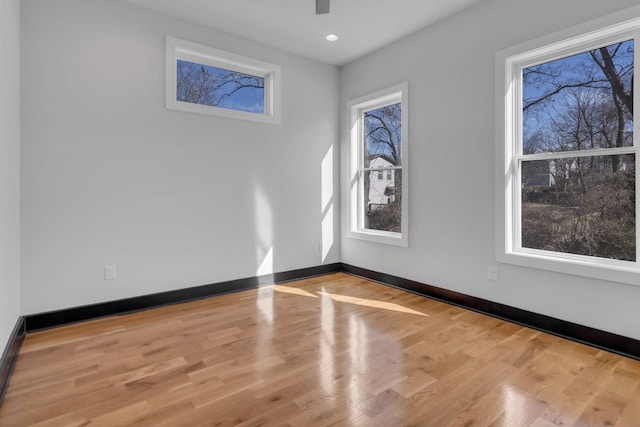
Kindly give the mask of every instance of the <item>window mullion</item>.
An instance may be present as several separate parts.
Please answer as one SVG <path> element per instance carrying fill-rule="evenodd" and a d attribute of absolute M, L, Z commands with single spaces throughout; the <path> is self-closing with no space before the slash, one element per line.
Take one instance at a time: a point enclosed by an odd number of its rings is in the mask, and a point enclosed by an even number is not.
<path fill-rule="evenodd" d="M 362 170 L 367 171 L 377 171 L 396 170 L 401 170 L 402 168 L 402 166 L 390 166 L 388 167 L 380 167 L 370 168 L 372 167 L 366 168 L 362 168 Z"/>
<path fill-rule="evenodd" d="M 609 148 L 593 149 L 574 151 L 567 151 L 551 152 L 521 155 L 516 156 L 517 159 L 521 161 L 548 160 L 566 158 L 601 156 L 631 154 L 635 154 L 636 150 L 635 147 L 617 147 L 615 148 Z M 635 139 L 635 132 L 634 137 Z"/>

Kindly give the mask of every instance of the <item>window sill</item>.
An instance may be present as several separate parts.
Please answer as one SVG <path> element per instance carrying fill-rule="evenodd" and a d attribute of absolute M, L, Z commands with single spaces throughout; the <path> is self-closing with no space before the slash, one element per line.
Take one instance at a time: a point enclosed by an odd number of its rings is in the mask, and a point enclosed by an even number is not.
<path fill-rule="evenodd" d="M 498 253 L 495 259 L 499 262 L 532 268 L 602 280 L 640 286 L 640 269 L 635 262 L 614 260 L 567 254 L 559 258 L 556 253 L 540 250 L 525 249 L 506 253 Z"/>
<path fill-rule="evenodd" d="M 348 232 L 347 237 L 355 239 L 373 242 L 404 247 L 408 247 L 408 239 L 406 234 L 390 232 L 370 230 L 360 230 Z"/>

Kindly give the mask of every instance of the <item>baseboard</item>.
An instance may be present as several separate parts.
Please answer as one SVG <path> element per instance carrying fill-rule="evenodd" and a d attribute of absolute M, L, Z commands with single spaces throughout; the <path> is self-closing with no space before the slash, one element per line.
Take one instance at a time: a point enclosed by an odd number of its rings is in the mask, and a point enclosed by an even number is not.
<path fill-rule="evenodd" d="M 464 294 L 411 280 L 342 263 L 342 271 L 430 298 L 468 309 L 568 339 L 624 356 L 640 360 L 640 341 L 627 337 L 532 312 Z"/>
<path fill-rule="evenodd" d="M 337 272 L 343 272 L 378 282 L 390 286 L 488 315 L 628 357 L 640 360 L 640 341 L 627 337 L 494 302 L 411 280 L 342 263 L 335 263 L 319 266 L 241 279 L 101 303 L 20 317 L 15 325 L 0 361 L 0 404 L 1 406 L 20 347 L 27 333 L 77 322 L 107 316 L 117 315 L 250 289 L 273 283 L 280 283 Z"/>
<path fill-rule="evenodd" d="M 8 387 L 10 378 L 17 359 L 20 348 L 26 334 L 25 323 L 24 317 L 19 317 L 10 335 L 5 349 L 0 360 L 0 406 L 2 403 L 3 399 Z"/>
<path fill-rule="evenodd" d="M 26 333 L 106 316 L 117 315 L 245 290 L 252 289 L 271 283 L 280 283 L 337 272 L 345 272 L 433 299 L 441 301 L 522 325 L 618 354 L 640 360 L 640 341 L 635 339 L 494 302 L 411 280 L 342 263 L 334 263 L 319 266 L 241 279 L 107 302 L 43 313 L 24 316 L 24 333 Z"/>
<path fill-rule="evenodd" d="M 279 283 L 332 273 L 341 271 L 341 262 L 324 265 L 234 280 L 147 295 L 118 300 L 29 315 L 25 316 L 27 333 L 107 316 L 118 315 L 169 305 L 235 292 L 257 288 L 266 284 Z"/>

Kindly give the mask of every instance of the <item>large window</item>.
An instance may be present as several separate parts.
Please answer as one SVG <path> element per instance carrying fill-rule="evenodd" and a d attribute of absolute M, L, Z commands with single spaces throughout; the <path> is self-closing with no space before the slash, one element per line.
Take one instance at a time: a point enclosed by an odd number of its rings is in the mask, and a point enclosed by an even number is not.
<path fill-rule="evenodd" d="M 622 23 L 538 46 L 534 42 L 500 52 L 497 56 L 497 101 L 500 163 L 497 181 L 498 201 L 498 260 L 570 273 L 640 284 L 638 257 L 636 178 L 636 121 L 634 117 L 634 80 L 639 20 Z"/>
<path fill-rule="evenodd" d="M 351 237 L 404 246 L 408 246 L 408 219 L 407 204 L 408 185 L 407 181 L 408 119 L 407 84 L 402 84 L 349 102 L 351 122 L 351 227 L 348 235 Z"/>
<path fill-rule="evenodd" d="M 271 123 L 280 123 L 279 104 L 279 67 L 276 65 L 167 36 L 166 41 L 166 108 L 199 113 Z"/>

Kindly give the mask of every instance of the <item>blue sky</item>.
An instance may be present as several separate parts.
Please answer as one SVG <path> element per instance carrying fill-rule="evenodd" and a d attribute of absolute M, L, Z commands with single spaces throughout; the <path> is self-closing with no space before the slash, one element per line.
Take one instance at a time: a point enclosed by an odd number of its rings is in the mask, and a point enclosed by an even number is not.
<path fill-rule="evenodd" d="M 214 106 L 218 107 L 231 109 L 240 111 L 260 114 L 264 114 L 264 88 L 243 87 L 228 97 L 223 98 L 221 102 Z M 178 64 L 182 63 L 189 64 L 194 64 L 205 69 L 206 72 L 214 76 L 229 73 L 229 70 L 177 59 Z M 226 85 L 217 92 L 222 95 L 230 93 L 235 88 L 231 85 Z M 239 78 L 252 78 L 257 76 L 245 74 L 238 72 L 232 72 Z M 264 79 L 260 77 L 262 85 L 264 87 Z"/>
<path fill-rule="evenodd" d="M 592 73 L 596 79 L 606 80 L 605 75 L 595 63 L 588 52 L 577 54 L 531 67 L 523 71 L 536 69 L 544 71 L 551 70 L 555 71 L 557 75 L 554 80 L 552 76 L 547 77 L 541 74 L 534 76 L 535 80 L 525 81 L 523 85 L 523 104 L 536 99 L 554 90 L 556 83 L 569 84 L 581 81 L 588 77 L 588 73 Z M 547 100 L 546 102 L 534 111 L 526 111 L 523 115 L 523 133 L 525 137 L 532 135 L 538 131 L 545 131 L 553 117 L 557 117 L 566 110 L 566 105 L 572 103 L 570 90 L 565 89 Z M 619 69 L 633 63 L 633 53 L 634 45 L 633 40 L 624 41 L 613 59 Z M 602 94 L 610 99 L 610 93 L 605 89 L 585 88 L 584 90 Z M 630 73 L 626 77 L 625 86 L 629 87 Z M 609 50 L 613 52 L 612 44 Z M 607 82 L 601 84 L 608 86 Z M 632 128 L 631 123 L 627 124 Z"/>

